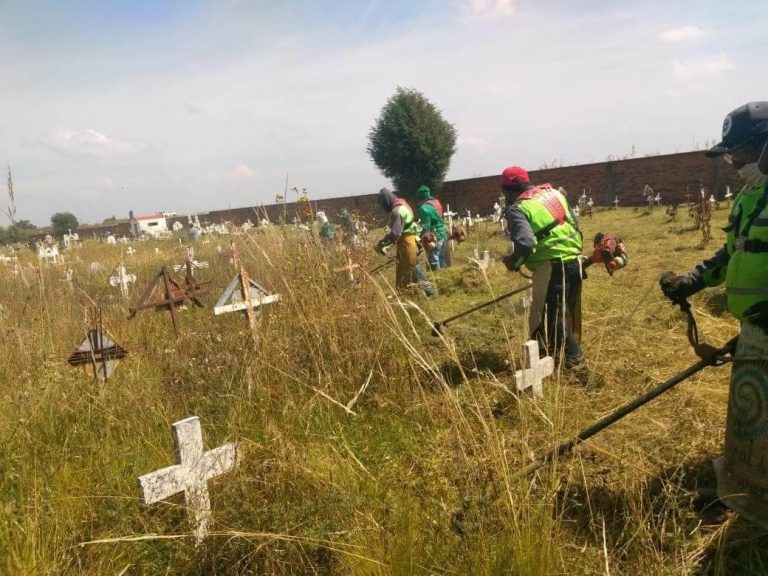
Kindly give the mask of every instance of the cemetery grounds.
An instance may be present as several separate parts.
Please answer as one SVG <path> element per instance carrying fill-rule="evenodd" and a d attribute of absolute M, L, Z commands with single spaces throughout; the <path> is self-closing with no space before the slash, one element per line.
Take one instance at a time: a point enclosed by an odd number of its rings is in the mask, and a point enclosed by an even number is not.
<path fill-rule="evenodd" d="M 765 574 L 768 537 L 735 515 L 700 515 L 690 503 L 697 484 L 713 485 L 710 460 L 722 450 L 729 367 L 708 368 L 531 477 L 519 480 L 513 474 L 544 450 L 697 361 L 685 337 L 685 316 L 663 299 L 656 281 L 663 270 L 686 271 L 723 243 L 726 208 L 713 213 L 713 238 L 705 247 L 683 211 L 674 223 L 662 212 L 620 208 L 582 219 L 586 253 L 596 231 L 618 232 L 628 244 L 629 266 L 611 277 L 597 265 L 590 268 L 583 295 L 584 348 L 592 370 L 603 380 L 583 386 L 560 374 L 545 380 L 543 400 L 514 392 L 514 366 L 519 366 L 526 330 L 519 295 L 450 323 L 442 338 L 432 336 L 429 320 L 440 320 L 525 283 L 524 277 L 508 272 L 498 260 L 510 245 L 491 222 L 475 225 L 453 255 L 454 267 L 431 274 L 441 297 L 427 301 L 417 289 L 398 299 L 392 291 L 393 266 L 372 277 L 357 271 L 358 285 L 334 269 L 344 265 L 345 255 L 292 228 L 273 227 L 233 238 L 249 276 L 282 297 L 258 316 L 254 340 L 240 313 L 213 317 L 212 305 L 237 270 L 227 259 L 229 235 L 196 246 L 196 257 L 211 263 L 198 276 L 212 281 L 204 307 L 179 311 L 180 335 L 175 337 L 168 313 L 147 311 L 127 321 L 127 309 L 162 266 L 183 262 L 185 255 L 177 239 L 134 244 L 137 254 L 122 257 L 128 271 L 138 276 L 128 302 L 107 280 L 126 247 L 92 243 L 65 252 L 65 265 L 41 265 L 32 252 L 20 255 L 20 275 L 0 264 L 0 574 L 531 574 Z M 209 537 L 196 547 L 181 494 L 150 506 L 140 504 L 137 477 L 175 463 L 170 424 L 191 416 L 199 416 L 206 450 L 236 441 L 239 466 L 208 483 L 214 516 Z M 106 383 L 95 382 L 65 362 L 89 329 L 88 312 L 93 303 L 100 305 L 106 330 L 129 353 Z M 703 340 L 720 346 L 737 333 L 737 322 L 726 313 L 723 289 L 712 289 L 692 299 Z M 485 275 L 467 264 L 474 250 L 490 250 L 495 262 Z M 385 260 L 368 249 L 353 252 L 352 260 L 368 271 Z M 74 291 L 64 280 L 66 267 L 73 270 Z"/>

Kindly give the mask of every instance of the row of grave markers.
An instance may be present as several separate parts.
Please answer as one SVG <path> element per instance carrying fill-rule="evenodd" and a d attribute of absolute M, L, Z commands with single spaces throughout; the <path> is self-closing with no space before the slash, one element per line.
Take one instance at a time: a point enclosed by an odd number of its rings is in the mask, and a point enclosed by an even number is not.
<path fill-rule="evenodd" d="M 178 334 L 177 310 L 187 299 L 199 306 L 203 308 L 203 303 L 198 299 L 208 293 L 207 282 L 197 282 L 191 276 L 191 269 L 187 269 L 184 282 L 180 283 L 171 278 L 164 265 L 147 287 L 136 304 L 129 309 L 129 320 L 145 309 L 166 310 L 170 311 L 174 332 Z M 81 344 L 71 353 L 67 360 L 69 364 L 80 367 L 95 379 L 106 380 L 113 373 L 117 361 L 127 356 L 127 351 L 115 343 L 103 326 L 100 311 L 94 314 L 96 318 Z M 244 312 L 250 329 L 254 330 L 255 324 L 256 312 L 261 306 L 280 301 L 280 294 L 274 294 L 248 277 L 246 270 L 243 268 L 235 275 L 214 306 L 214 315 L 240 311 Z M 153 294 L 160 285 L 163 295 L 153 299 Z M 118 276 L 113 278 L 124 281 L 127 275 L 123 272 Z"/>
<path fill-rule="evenodd" d="M 171 424 L 176 464 L 139 476 L 138 482 L 142 502 L 148 506 L 183 492 L 195 543 L 200 544 L 209 534 L 212 516 L 208 485 L 210 480 L 234 469 L 238 463 L 237 443 L 229 443 L 205 452 L 200 421 L 196 415 Z M 177 305 L 188 299 L 202 306 L 198 298 L 207 293 L 206 282 L 197 282 L 193 277 L 193 267 L 189 259 L 184 267 L 186 273 L 183 285 L 174 281 L 163 266 L 131 310 L 131 318 L 143 309 L 170 309 L 174 330 L 178 329 L 176 314 Z M 67 358 L 70 364 L 79 367 L 96 378 L 105 381 L 113 372 L 117 361 L 127 356 L 127 351 L 114 342 L 103 326 L 100 311 L 94 313 L 94 324 L 79 347 Z M 214 306 L 214 315 L 238 311 L 246 312 L 250 328 L 254 326 L 255 308 L 280 300 L 280 295 L 271 293 L 249 277 L 244 268 L 240 268 L 239 273 L 234 276 Z M 531 340 L 524 344 L 524 367 L 514 374 L 517 391 L 531 390 L 535 399 L 543 398 L 543 380 L 554 372 L 554 358 L 547 356 L 540 359 L 538 342 Z M 348 258 L 347 265 L 336 271 L 347 272 L 354 283 L 353 271 L 357 266 Z M 489 255 L 486 250 L 481 261 L 475 253 L 474 263 L 481 268 L 488 265 Z M 151 300 L 152 294 L 159 285 L 165 293 L 160 299 Z M 119 271 L 117 284 L 121 286 L 127 275 L 124 268 Z"/>

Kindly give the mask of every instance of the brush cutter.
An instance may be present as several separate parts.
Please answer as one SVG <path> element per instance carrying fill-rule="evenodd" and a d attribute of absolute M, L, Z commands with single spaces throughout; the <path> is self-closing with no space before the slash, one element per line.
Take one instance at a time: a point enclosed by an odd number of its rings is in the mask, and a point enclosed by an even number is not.
<path fill-rule="evenodd" d="M 688 323 L 687 336 L 700 360 L 655 388 L 649 391 L 632 401 L 625 404 L 581 431 L 575 436 L 563 442 L 514 474 L 513 479 L 525 478 L 550 462 L 568 454 L 578 445 L 621 419 L 703 369 L 708 366 L 720 366 L 726 363 L 734 354 L 738 337 L 734 337 L 721 348 L 716 348 L 705 343 L 699 342 L 696 324 L 690 305 L 684 298 L 675 302 L 688 317 Z"/>
<path fill-rule="evenodd" d="M 438 322 L 434 322 L 433 325 L 432 335 L 437 336 L 443 332 L 443 327 L 447 325 L 450 322 L 476 311 L 508 298 L 516 294 L 526 291 L 532 286 L 532 282 L 528 282 L 523 286 L 519 287 L 509 292 L 503 294 L 489 301 L 472 307 L 462 312 Z"/>
<path fill-rule="evenodd" d="M 374 274 L 386 268 L 395 262 L 395 258 L 391 258 L 386 261 L 376 266 L 367 273 L 373 275 Z"/>

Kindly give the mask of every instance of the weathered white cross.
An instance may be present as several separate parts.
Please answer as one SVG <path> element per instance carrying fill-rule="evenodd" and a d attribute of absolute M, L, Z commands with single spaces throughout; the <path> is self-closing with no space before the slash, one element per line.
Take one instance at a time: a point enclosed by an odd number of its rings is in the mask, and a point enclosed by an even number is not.
<path fill-rule="evenodd" d="M 532 388 L 534 397 L 538 399 L 543 397 L 543 391 L 542 382 L 544 378 L 552 374 L 554 370 L 554 359 L 548 356 L 539 359 L 539 351 L 538 342 L 534 340 L 530 340 L 524 343 L 525 363 L 524 369 L 516 371 L 515 376 L 516 387 L 518 391 L 523 391 L 528 388 Z"/>
<path fill-rule="evenodd" d="M 127 272 L 125 268 L 121 263 L 115 269 L 112 276 L 109 279 L 109 284 L 114 287 L 119 287 L 124 298 L 128 298 L 130 291 L 130 285 L 136 281 L 136 276 Z"/>
<path fill-rule="evenodd" d="M 237 463 L 237 453 L 236 444 L 229 443 L 204 453 L 200 420 L 196 415 L 172 424 L 176 464 L 142 476 L 138 480 L 144 504 L 149 505 L 172 496 L 183 491 L 195 537 L 198 544 L 207 536 L 211 520 L 211 508 L 207 485 L 208 481 L 234 468 Z"/>
<path fill-rule="evenodd" d="M 484 250 L 482 259 L 479 258 L 478 251 L 476 248 L 474 251 L 474 258 L 469 258 L 470 262 L 474 267 L 480 271 L 485 271 L 489 268 L 491 263 L 490 252 L 489 250 Z"/>
<path fill-rule="evenodd" d="M 443 215 L 448 218 L 448 227 L 449 235 L 452 235 L 453 229 L 453 217 L 458 214 L 450 210 L 450 205 L 446 203 L 446 209 Z M 451 237 L 450 242 L 451 251 L 455 251 L 454 241 Z"/>

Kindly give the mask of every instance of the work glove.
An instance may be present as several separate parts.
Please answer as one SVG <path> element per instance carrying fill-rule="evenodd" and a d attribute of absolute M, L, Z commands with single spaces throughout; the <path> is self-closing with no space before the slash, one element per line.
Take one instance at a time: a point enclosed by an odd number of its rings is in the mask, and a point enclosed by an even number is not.
<path fill-rule="evenodd" d="M 752 324 L 761 328 L 768 333 L 768 301 L 755 304 L 746 310 L 743 317 Z"/>
<path fill-rule="evenodd" d="M 663 294 L 673 303 L 678 303 L 696 293 L 700 289 L 689 274 L 679 275 L 669 271 L 663 273 L 660 278 L 659 283 Z"/>
<path fill-rule="evenodd" d="M 381 255 L 386 256 L 385 248 L 386 244 L 385 245 L 384 240 L 380 240 L 376 245 L 374 249 L 377 253 Z"/>
<path fill-rule="evenodd" d="M 502 261 L 508 270 L 512 272 L 516 272 L 520 267 L 515 266 L 515 262 L 512 253 L 508 253 L 501 258 Z"/>

